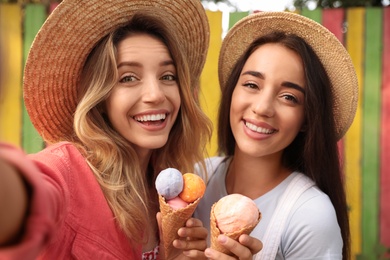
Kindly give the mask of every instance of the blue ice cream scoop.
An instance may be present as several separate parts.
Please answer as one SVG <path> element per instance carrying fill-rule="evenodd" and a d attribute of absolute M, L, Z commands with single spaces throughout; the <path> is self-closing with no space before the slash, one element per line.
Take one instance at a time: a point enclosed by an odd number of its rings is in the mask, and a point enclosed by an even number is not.
<path fill-rule="evenodd" d="M 172 199 L 178 196 L 181 192 L 183 188 L 183 178 L 182 173 L 178 170 L 174 168 L 168 168 L 166 169 L 161 171 L 157 177 L 155 183 L 156 188 L 158 193 L 162 196 L 167 200 Z"/>

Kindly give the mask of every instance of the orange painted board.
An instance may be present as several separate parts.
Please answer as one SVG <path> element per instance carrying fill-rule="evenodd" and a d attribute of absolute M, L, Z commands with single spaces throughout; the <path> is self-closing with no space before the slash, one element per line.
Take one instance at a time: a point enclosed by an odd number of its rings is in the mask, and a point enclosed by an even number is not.
<path fill-rule="evenodd" d="M 49 14 L 54 11 L 54 9 L 60 4 L 58 3 L 51 3 L 49 7 Z"/>
<path fill-rule="evenodd" d="M 345 9 L 340 8 L 337 8 L 333 9 L 324 9 L 322 13 L 322 23 L 328 30 L 332 32 L 341 43 L 344 44 L 344 35 L 345 25 L 344 21 L 345 17 Z"/>
<path fill-rule="evenodd" d="M 322 14 L 322 25 L 324 26 L 335 35 L 338 40 L 344 45 L 344 34 L 345 9 L 341 8 L 336 8 L 334 9 L 323 9 Z M 344 149 L 343 140 L 341 139 L 338 143 L 341 164 L 343 165 L 344 161 Z"/>

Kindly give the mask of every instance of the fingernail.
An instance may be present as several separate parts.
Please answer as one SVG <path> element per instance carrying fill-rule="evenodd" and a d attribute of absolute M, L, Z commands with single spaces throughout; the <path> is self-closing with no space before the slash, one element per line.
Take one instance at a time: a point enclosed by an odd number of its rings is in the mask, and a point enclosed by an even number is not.
<path fill-rule="evenodd" d="M 207 248 L 204 252 L 205 256 L 207 257 L 211 257 L 212 255 L 209 249 Z"/>
<path fill-rule="evenodd" d="M 223 244 L 226 243 L 227 239 L 226 236 L 222 235 L 219 235 L 218 240 L 219 242 Z"/>
<path fill-rule="evenodd" d="M 178 231 L 178 235 L 182 237 L 185 237 L 186 236 L 186 232 L 185 228 L 180 228 Z"/>

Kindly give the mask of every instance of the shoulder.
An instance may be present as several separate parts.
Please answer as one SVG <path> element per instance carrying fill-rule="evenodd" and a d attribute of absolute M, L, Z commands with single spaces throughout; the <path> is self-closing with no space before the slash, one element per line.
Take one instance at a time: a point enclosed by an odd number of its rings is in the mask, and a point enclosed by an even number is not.
<path fill-rule="evenodd" d="M 337 256 L 341 254 L 343 242 L 341 237 L 341 233 L 334 208 L 328 196 L 317 187 L 313 186 L 307 190 L 302 194 L 293 208 L 288 220 L 287 226 L 283 235 L 282 240 L 284 255 L 296 256 L 303 255 L 311 257 L 322 255 L 323 256 L 328 255 Z M 326 258 L 311 258 L 314 259 L 328 259 Z"/>
<path fill-rule="evenodd" d="M 73 143 L 67 142 L 61 142 L 53 144 L 47 146 L 46 148 L 39 152 L 34 154 L 29 155 L 34 158 L 39 158 L 43 156 L 51 155 L 60 156 L 81 156 L 81 154 Z"/>
<path fill-rule="evenodd" d="M 321 219 L 335 220 L 336 216 L 334 208 L 328 196 L 323 192 L 316 186 L 312 186 L 303 193 L 299 198 L 293 208 L 293 214 L 296 217 L 300 217 L 309 218 L 306 216 L 315 216 Z"/>
<path fill-rule="evenodd" d="M 204 171 L 201 164 L 199 163 L 198 162 L 195 166 L 195 172 L 201 176 L 206 176 L 207 179 L 209 179 L 213 174 L 221 163 L 225 160 L 226 157 L 216 156 L 212 157 L 209 157 L 205 159 L 204 160 L 204 164 L 206 168 L 206 174 Z"/>
<path fill-rule="evenodd" d="M 38 166 L 42 166 L 46 165 L 52 168 L 58 166 L 66 167 L 70 168 L 77 167 L 77 164 L 85 162 L 85 159 L 78 149 L 77 149 L 75 145 L 69 142 L 58 142 L 60 143 L 53 144 L 48 146 L 40 152 L 33 154 L 29 154 L 29 158 L 35 162 Z"/>
<path fill-rule="evenodd" d="M 205 162 L 208 172 L 214 172 L 219 165 L 226 159 L 226 157 L 216 156 L 212 157 L 210 157 L 205 159 Z"/>

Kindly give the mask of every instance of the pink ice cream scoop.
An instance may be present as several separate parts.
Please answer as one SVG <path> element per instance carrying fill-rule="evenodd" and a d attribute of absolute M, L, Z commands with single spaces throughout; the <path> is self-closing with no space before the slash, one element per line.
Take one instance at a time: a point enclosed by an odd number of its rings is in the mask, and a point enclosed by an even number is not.
<path fill-rule="evenodd" d="M 237 231 L 249 226 L 257 224 L 259 219 L 259 211 L 254 201 L 247 197 L 239 194 L 230 194 L 220 199 L 215 205 L 214 210 L 214 214 L 216 221 L 217 226 L 222 233 L 228 233 Z"/>
<path fill-rule="evenodd" d="M 173 210 L 182 209 L 180 208 L 184 208 L 189 204 L 183 200 L 179 197 L 175 197 L 175 198 L 168 200 L 167 203 Z"/>

